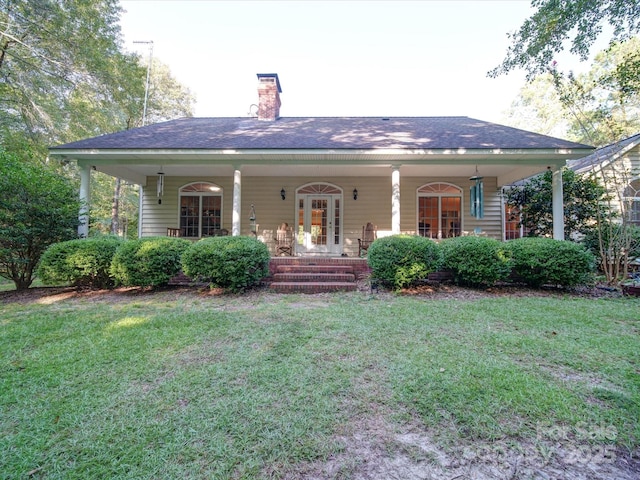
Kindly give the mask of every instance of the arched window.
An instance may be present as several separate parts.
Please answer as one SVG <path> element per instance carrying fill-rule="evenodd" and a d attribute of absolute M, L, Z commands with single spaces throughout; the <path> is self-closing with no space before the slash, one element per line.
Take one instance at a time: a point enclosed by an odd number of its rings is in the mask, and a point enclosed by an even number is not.
<path fill-rule="evenodd" d="M 430 238 L 444 238 L 460 236 L 461 232 L 462 206 L 462 189 L 454 185 L 446 183 L 429 183 L 417 189 L 418 205 L 418 234 Z"/>
<path fill-rule="evenodd" d="M 179 190 L 180 200 L 180 222 L 181 236 L 186 237 L 199 237 L 216 235 L 222 227 L 222 188 L 212 183 L 204 182 L 196 182 L 184 186 Z"/>
<path fill-rule="evenodd" d="M 629 222 L 640 226 L 640 179 L 636 179 L 629 184 L 625 190 L 623 195 L 625 204 L 624 206 Z"/>

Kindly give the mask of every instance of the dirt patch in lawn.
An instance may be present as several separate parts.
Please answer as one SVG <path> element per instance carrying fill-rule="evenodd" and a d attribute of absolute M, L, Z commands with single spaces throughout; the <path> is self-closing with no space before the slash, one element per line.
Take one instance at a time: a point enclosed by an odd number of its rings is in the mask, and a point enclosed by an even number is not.
<path fill-rule="evenodd" d="M 355 433 L 345 440 L 345 449 L 343 453 L 316 466 L 316 471 L 308 470 L 301 475 L 293 474 L 286 478 L 311 478 L 324 479 L 347 478 L 355 480 L 385 479 L 420 480 L 433 479 L 497 480 L 518 479 L 598 480 L 605 479 L 628 480 L 637 479 L 640 471 L 640 462 L 631 456 L 606 445 L 496 442 L 471 444 L 450 449 L 439 447 L 425 430 L 413 429 L 400 433 L 384 422 L 371 422 L 369 429 Z"/>
<path fill-rule="evenodd" d="M 578 438 L 567 428 L 539 426 L 535 439 L 524 440 L 472 441 L 456 439 L 455 432 L 436 431 L 428 428 L 409 412 L 392 411 L 389 391 L 385 390 L 384 373 L 373 369 L 354 382 L 354 398 L 365 401 L 345 399 L 343 409 L 348 420 L 342 424 L 334 439 L 342 447 L 339 452 L 326 459 L 293 465 L 284 471 L 264 472 L 266 477 L 276 476 L 291 480 L 305 479 L 326 480 L 344 479 L 359 480 L 511 480 L 515 479 L 592 480 L 610 479 L 623 480 L 636 480 L 640 471 L 640 450 L 633 453 L 614 447 L 606 431 L 601 438 Z M 401 417 L 410 419 L 403 424 L 393 423 L 391 419 Z"/>

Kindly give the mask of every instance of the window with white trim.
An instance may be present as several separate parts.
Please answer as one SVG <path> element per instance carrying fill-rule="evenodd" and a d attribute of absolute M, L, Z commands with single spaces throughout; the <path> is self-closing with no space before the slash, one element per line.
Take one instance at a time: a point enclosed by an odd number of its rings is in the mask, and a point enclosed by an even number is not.
<path fill-rule="evenodd" d="M 454 185 L 446 183 L 430 183 L 418 188 L 417 194 L 418 198 L 418 224 L 417 226 L 418 234 L 425 237 L 436 239 L 454 237 L 461 235 L 462 206 L 462 189 Z"/>
<path fill-rule="evenodd" d="M 200 237 L 217 235 L 222 228 L 222 188 L 212 183 L 204 182 L 195 182 L 182 187 L 179 192 L 180 197 L 179 201 L 180 207 L 180 224 L 181 236 L 186 237 Z"/>
<path fill-rule="evenodd" d="M 521 215 L 519 206 L 511 205 L 506 202 L 504 206 L 505 208 L 504 218 L 505 224 L 504 228 L 505 232 L 505 240 L 509 240 L 521 238 L 523 233 L 521 223 Z"/>
<path fill-rule="evenodd" d="M 640 226 L 640 179 L 636 179 L 628 185 L 624 192 L 624 200 L 628 221 L 633 224 Z"/>

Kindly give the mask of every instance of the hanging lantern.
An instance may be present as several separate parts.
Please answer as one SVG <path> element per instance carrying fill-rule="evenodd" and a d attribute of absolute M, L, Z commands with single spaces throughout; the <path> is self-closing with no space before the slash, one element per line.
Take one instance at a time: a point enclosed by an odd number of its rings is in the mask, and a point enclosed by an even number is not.
<path fill-rule="evenodd" d="M 479 176 L 477 166 L 476 167 L 476 172 L 474 176 L 470 177 L 470 181 L 473 181 L 474 183 L 470 188 L 470 212 L 471 216 L 482 219 L 484 215 L 484 196 L 483 177 Z"/>

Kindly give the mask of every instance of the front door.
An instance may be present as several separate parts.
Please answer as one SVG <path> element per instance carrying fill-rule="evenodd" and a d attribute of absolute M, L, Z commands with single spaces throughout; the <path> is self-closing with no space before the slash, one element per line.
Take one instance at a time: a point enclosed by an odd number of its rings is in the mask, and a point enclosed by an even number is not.
<path fill-rule="evenodd" d="M 338 188 L 324 184 L 316 184 L 301 188 L 298 192 L 298 219 L 296 244 L 296 252 L 302 254 L 340 254 L 342 250 L 341 217 L 342 194 Z M 315 193 L 322 189 L 322 194 Z M 312 191 L 313 193 L 306 193 Z"/>

